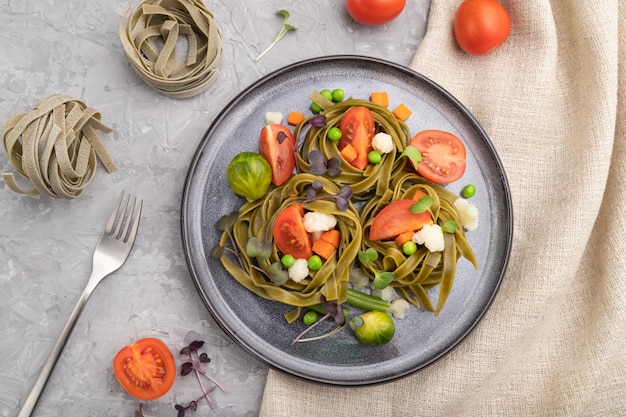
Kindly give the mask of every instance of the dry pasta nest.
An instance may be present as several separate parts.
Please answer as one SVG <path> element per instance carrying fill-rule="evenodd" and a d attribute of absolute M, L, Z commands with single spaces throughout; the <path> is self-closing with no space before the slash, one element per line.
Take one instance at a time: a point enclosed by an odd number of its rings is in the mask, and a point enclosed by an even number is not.
<path fill-rule="evenodd" d="M 184 98 L 196 95 L 204 91 L 217 78 L 223 58 L 223 51 L 221 34 L 212 14 L 200 0 L 142 0 L 135 9 L 120 22 L 119 33 L 122 45 L 134 70 L 149 86 L 166 95 L 175 98 Z M 178 59 L 176 50 L 183 49 L 183 37 L 187 42 L 185 59 Z"/>
<path fill-rule="evenodd" d="M 293 176 L 282 185 L 271 190 L 264 198 L 246 203 L 239 209 L 237 219 L 232 227 L 232 244 L 239 259 L 235 259 L 226 252 L 221 255 L 220 259 L 225 268 L 239 283 L 261 297 L 297 307 L 287 318 L 290 322 L 299 316 L 299 308 L 321 303 L 323 298 L 341 303 L 346 301 L 350 273 L 357 257 L 362 237 L 362 229 L 358 212 L 351 202 L 346 210 L 339 210 L 336 203 L 332 197 L 324 198 L 339 193 L 339 186 L 326 179 L 305 173 Z M 265 242 L 273 242 L 272 232 L 275 218 L 284 208 L 295 203 L 302 203 L 304 210 L 332 214 L 337 218 L 337 228 L 341 234 L 340 246 L 334 255 L 325 260 L 320 270 L 312 271 L 309 277 L 299 282 L 288 280 L 283 285 L 277 285 L 268 278 L 268 270 L 273 263 L 280 262 L 280 255 L 276 246 L 272 243 L 272 252 L 269 258 L 250 257 L 246 255 L 246 247 L 250 237 L 255 237 Z M 323 185 L 323 190 L 314 201 L 307 197 L 307 191 L 316 180 Z M 219 246 L 225 247 L 231 238 L 228 233 L 223 233 Z"/>
<path fill-rule="evenodd" d="M 19 193 L 31 195 L 41 194 L 68 199 L 79 197 L 95 175 L 98 158 L 108 172 L 116 171 L 116 165 L 97 135 L 97 131 L 108 133 L 113 130 L 100 122 L 100 113 L 89 107 L 84 102 L 65 95 L 52 95 L 37 104 L 31 111 L 12 115 L 4 124 L 2 131 L 2 143 L 9 157 L 9 162 L 19 175 L 32 183 L 31 189 L 25 189 L 18 184 L 13 173 L 3 173 L 2 178 L 10 189 Z"/>
<path fill-rule="evenodd" d="M 390 111 L 384 107 L 366 100 L 348 99 L 319 113 L 325 117 L 325 127 L 318 127 L 311 125 L 312 116 L 306 119 L 293 130 L 296 138 L 305 135 L 298 150 L 298 167 L 303 172 L 311 172 L 311 163 L 309 156 L 312 151 L 320 151 L 326 159 L 337 158 L 341 160 L 340 175 L 331 179 L 339 186 L 348 185 L 352 188 L 355 201 L 367 199 L 373 194 L 378 195 L 383 194 L 392 178 L 404 169 L 405 160 L 397 157 L 404 151 L 409 138 L 409 130 L 405 123 L 396 119 Z M 357 169 L 342 157 L 336 143 L 326 139 L 327 132 L 334 127 L 339 127 L 342 118 L 346 111 L 355 106 L 367 107 L 373 115 L 376 133 L 383 132 L 390 135 L 394 144 L 394 151 L 383 155 L 382 160 L 379 164 L 371 164 L 364 170 Z"/>
<path fill-rule="evenodd" d="M 393 178 L 388 189 L 381 195 L 375 195 L 360 209 L 360 218 L 363 228 L 362 251 L 372 248 L 384 256 L 361 266 L 372 281 L 376 275 L 385 272 L 394 273 L 394 278 L 389 285 L 394 288 L 398 295 L 413 304 L 437 315 L 444 305 L 450 292 L 456 272 L 457 260 L 464 256 L 477 268 L 477 261 L 464 233 L 461 220 L 453 202 L 458 197 L 441 186 L 427 181 L 413 172 L 405 172 Z M 429 209 L 433 222 L 442 226 L 451 219 L 457 226 L 452 233 L 444 233 L 445 247 L 442 252 L 432 252 L 420 245 L 416 253 L 406 256 L 394 241 L 373 241 L 368 238 L 370 227 L 375 216 L 389 203 L 402 199 L 412 199 L 418 190 L 433 198 L 433 202 Z M 436 305 L 430 299 L 427 291 L 439 285 L 439 293 Z"/>

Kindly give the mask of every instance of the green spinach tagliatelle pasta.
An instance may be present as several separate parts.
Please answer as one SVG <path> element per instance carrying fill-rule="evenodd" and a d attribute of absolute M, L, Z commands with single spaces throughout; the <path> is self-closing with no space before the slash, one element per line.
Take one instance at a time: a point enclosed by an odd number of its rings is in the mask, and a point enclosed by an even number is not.
<path fill-rule="evenodd" d="M 442 186 L 430 182 L 419 176 L 403 154 L 410 137 L 408 126 L 394 117 L 388 109 L 365 100 L 349 99 L 326 108 L 319 114 L 325 117 L 325 123 L 312 123 L 315 116 L 308 117 L 294 129 L 294 136 L 299 139 L 297 154 L 297 173 L 280 186 L 271 188 L 263 198 L 247 202 L 239 208 L 238 217 L 230 229 L 223 233 L 219 245 L 225 248 L 230 242 L 237 257 L 221 251 L 219 257 L 226 270 L 243 286 L 262 297 L 296 307 L 285 316 L 290 323 L 299 316 L 301 308 L 318 304 L 324 300 L 335 301 L 339 304 L 346 302 L 351 271 L 359 266 L 372 281 L 380 273 L 389 272 L 394 277 L 390 284 L 398 295 L 416 306 L 438 314 L 446 302 L 455 277 L 457 261 L 463 256 L 477 268 L 476 258 L 466 238 L 459 213 L 454 205 L 457 196 Z M 273 242 L 273 228 L 275 218 L 283 209 L 294 203 L 302 203 L 304 210 L 331 214 L 337 218 L 337 227 L 341 235 L 341 242 L 335 255 L 324 261 L 321 269 L 310 272 L 309 277 L 300 282 L 289 280 L 278 285 L 270 279 L 268 271 L 272 265 L 280 262 L 281 254 L 273 243 L 270 258 L 252 257 L 246 254 L 247 243 L 253 237 L 265 242 Z M 371 241 L 368 236 L 373 219 L 389 203 L 402 199 L 412 199 L 418 190 L 433 199 L 429 209 L 434 224 L 455 226 L 444 234 L 445 249 L 440 252 L 431 252 L 423 245 L 413 254 L 407 255 L 392 241 Z M 333 127 L 338 127 L 345 112 L 356 105 L 366 107 L 372 112 L 376 131 L 390 134 L 395 150 L 384 155 L 380 164 L 371 164 L 364 170 L 356 169 L 343 159 L 336 143 L 327 139 L 326 132 Z M 327 160 L 338 157 L 341 161 L 339 175 L 312 175 L 309 155 L 314 151 L 320 151 Z M 339 209 L 335 196 L 348 186 L 352 189 L 351 200 L 346 210 Z M 372 248 L 378 252 L 378 258 L 363 264 L 358 261 L 359 252 Z M 436 303 L 431 302 L 428 291 L 438 286 L 439 292 Z M 307 194 L 315 184 L 324 188 L 313 198 Z"/>

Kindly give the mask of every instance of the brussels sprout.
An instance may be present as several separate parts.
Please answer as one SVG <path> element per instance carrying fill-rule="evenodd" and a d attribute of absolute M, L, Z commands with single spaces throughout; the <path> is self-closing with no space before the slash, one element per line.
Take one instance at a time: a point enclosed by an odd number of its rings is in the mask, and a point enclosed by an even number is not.
<path fill-rule="evenodd" d="M 387 313 L 380 311 L 369 311 L 355 317 L 349 321 L 349 325 L 354 332 L 357 339 L 364 344 L 371 346 L 379 346 L 389 342 L 393 338 L 395 331 L 395 326 L 393 320 Z"/>
<path fill-rule="evenodd" d="M 258 153 L 246 151 L 236 155 L 229 164 L 227 170 L 226 174 L 229 185 L 235 193 L 246 198 L 251 201 L 261 198 L 266 192 L 271 182 L 272 176 L 271 167 L 265 158 Z"/>

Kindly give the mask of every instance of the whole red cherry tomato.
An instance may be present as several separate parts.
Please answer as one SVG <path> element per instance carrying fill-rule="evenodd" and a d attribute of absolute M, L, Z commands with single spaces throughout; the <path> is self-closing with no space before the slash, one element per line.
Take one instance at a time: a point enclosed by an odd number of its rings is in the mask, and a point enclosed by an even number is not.
<path fill-rule="evenodd" d="M 496 0 L 464 0 L 457 10 L 454 21 L 454 32 L 457 42 L 462 49 L 469 54 L 474 55 L 484 55 L 501 45 L 508 37 L 510 30 L 510 18 L 505 8 Z"/>
<path fill-rule="evenodd" d="M 346 7 L 349 14 L 354 20 L 361 24 L 373 26 L 381 25 L 389 22 L 396 18 L 403 10 L 407 0 L 346 0 Z"/>

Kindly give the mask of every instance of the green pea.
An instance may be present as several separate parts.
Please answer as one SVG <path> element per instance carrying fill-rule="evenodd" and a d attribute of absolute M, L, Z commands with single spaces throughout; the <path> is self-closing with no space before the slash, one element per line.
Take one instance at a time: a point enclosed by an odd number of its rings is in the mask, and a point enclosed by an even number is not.
<path fill-rule="evenodd" d="M 313 113 L 318 113 L 322 111 L 322 109 L 319 105 L 315 103 L 311 103 L 310 109 L 311 109 Z"/>
<path fill-rule="evenodd" d="M 337 142 L 341 139 L 342 135 L 342 131 L 338 128 L 337 127 L 333 127 L 328 130 L 327 134 L 327 138 L 333 142 Z"/>
<path fill-rule="evenodd" d="M 319 317 L 318 313 L 312 310 L 310 310 L 305 313 L 302 320 L 305 325 L 309 326 L 318 321 Z"/>
<path fill-rule="evenodd" d="M 334 89 L 331 93 L 333 102 L 340 102 L 344 100 L 345 94 L 343 89 Z"/>
<path fill-rule="evenodd" d="M 321 91 L 320 90 L 320 94 L 330 101 L 332 101 L 333 97 L 332 98 L 332 93 L 329 89 L 325 89 Z"/>
<path fill-rule="evenodd" d="M 415 242 L 411 241 L 406 241 L 402 246 L 402 251 L 405 255 L 409 256 L 417 252 L 417 245 Z"/>
<path fill-rule="evenodd" d="M 295 259 L 293 255 L 289 254 L 286 254 L 281 257 L 281 263 L 282 263 L 284 267 L 288 268 L 294 265 L 295 261 Z"/>
<path fill-rule="evenodd" d="M 308 265 L 309 269 L 314 271 L 319 270 L 322 266 L 323 263 L 321 258 L 317 255 L 312 255 L 308 260 Z"/>
<path fill-rule="evenodd" d="M 382 155 L 377 151 L 373 150 L 368 153 L 368 161 L 373 164 L 379 164 L 382 160 Z"/>
<path fill-rule="evenodd" d="M 463 188 L 462 193 L 463 197 L 468 198 L 472 197 L 475 195 L 476 191 L 476 189 L 474 185 L 472 184 L 468 184 Z"/>

